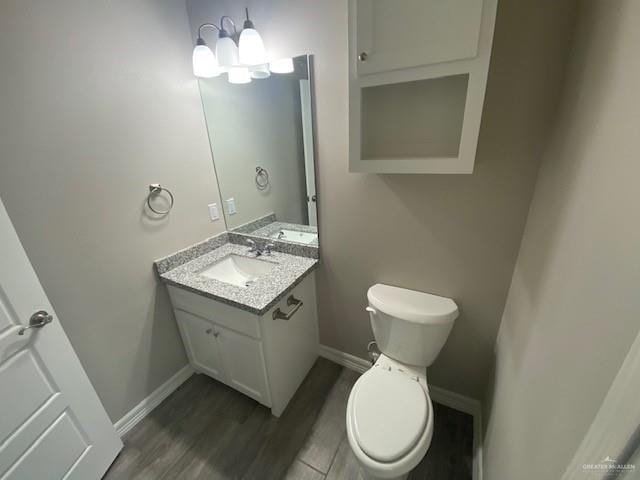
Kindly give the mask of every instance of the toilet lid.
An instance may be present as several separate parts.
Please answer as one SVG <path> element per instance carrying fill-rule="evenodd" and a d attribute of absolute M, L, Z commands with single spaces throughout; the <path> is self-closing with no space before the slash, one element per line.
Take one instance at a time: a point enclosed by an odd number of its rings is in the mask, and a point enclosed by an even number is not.
<path fill-rule="evenodd" d="M 415 446 L 424 430 L 428 414 L 428 402 L 424 390 L 416 380 L 406 375 L 381 368 L 374 368 L 362 376 L 354 387 L 353 409 L 355 434 L 359 446 L 369 457 L 382 462 L 391 462 L 403 456 Z"/>

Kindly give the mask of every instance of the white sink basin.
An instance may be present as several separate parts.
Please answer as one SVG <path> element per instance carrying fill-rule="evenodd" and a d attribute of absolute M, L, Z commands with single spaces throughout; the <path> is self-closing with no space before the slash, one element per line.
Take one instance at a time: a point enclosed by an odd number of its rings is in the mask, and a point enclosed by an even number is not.
<path fill-rule="evenodd" d="M 276 267 L 275 263 L 245 256 L 230 254 L 207 267 L 199 272 L 200 275 L 233 285 L 241 287 L 246 287 L 257 280 L 260 277 L 267 274 Z"/>
<path fill-rule="evenodd" d="M 272 238 L 287 241 L 308 244 L 312 243 L 313 241 L 317 239 L 317 234 L 314 233 L 297 231 L 286 229 L 282 229 L 272 234 Z"/>

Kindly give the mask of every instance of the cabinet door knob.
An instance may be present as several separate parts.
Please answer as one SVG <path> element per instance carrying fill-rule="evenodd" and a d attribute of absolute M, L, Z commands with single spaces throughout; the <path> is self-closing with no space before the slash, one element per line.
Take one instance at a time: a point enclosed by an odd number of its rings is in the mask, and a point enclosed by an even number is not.
<path fill-rule="evenodd" d="M 366 61 L 368 57 L 368 53 L 366 52 L 361 52 L 358 56 L 358 60 L 362 62 Z"/>

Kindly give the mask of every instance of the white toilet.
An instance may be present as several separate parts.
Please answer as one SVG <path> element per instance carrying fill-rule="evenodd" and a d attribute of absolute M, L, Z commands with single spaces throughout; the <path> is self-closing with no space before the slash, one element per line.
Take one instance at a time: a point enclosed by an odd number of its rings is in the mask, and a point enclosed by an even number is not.
<path fill-rule="evenodd" d="M 355 384 L 349 396 L 346 416 L 348 441 L 361 467 L 362 477 L 367 480 L 384 479 L 403 479 L 422 460 L 430 445 L 433 432 L 433 410 L 427 384 L 426 367 L 431 365 L 441 350 L 458 315 L 458 308 L 454 301 L 448 298 L 381 284 L 376 284 L 368 290 L 368 308 L 373 332 L 381 354 L 373 367 L 361 376 Z"/>

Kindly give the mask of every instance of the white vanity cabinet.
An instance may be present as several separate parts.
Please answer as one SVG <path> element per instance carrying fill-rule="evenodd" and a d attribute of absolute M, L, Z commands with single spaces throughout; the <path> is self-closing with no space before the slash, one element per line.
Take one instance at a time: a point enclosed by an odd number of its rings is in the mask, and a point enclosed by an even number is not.
<path fill-rule="evenodd" d="M 275 417 L 280 415 L 317 358 L 318 342 L 317 311 L 314 274 L 311 273 L 262 317 L 172 285 L 168 287 L 180 332 L 192 367 L 196 372 L 206 374 L 245 394 L 271 409 Z M 278 309 L 286 314 L 294 308 L 298 300 L 303 303 L 288 320 L 273 317 L 273 313 Z"/>
<path fill-rule="evenodd" d="M 475 159 L 489 65 L 498 0 L 404 0 L 400 2 L 385 0 L 349 0 L 349 167 L 352 172 L 375 173 L 472 173 Z"/>

